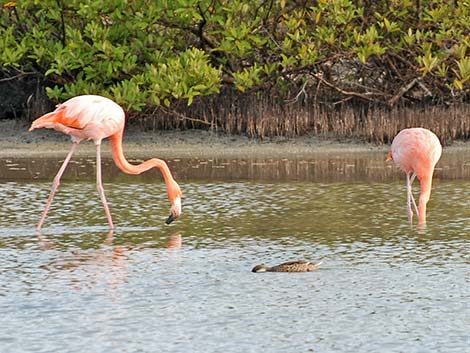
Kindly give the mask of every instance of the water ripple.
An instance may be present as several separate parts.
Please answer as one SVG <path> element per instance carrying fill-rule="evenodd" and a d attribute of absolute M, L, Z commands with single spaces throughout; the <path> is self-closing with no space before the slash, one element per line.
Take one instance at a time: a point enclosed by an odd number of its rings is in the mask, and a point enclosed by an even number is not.
<path fill-rule="evenodd" d="M 436 181 L 429 207 L 429 227 L 419 230 L 406 224 L 404 183 L 332 182 L 257 183 L 253 182 L 184 182 L 183 216 L 169 227 L 163 224 L 169 209 L 163 182 L 106 183 L 105 187 L 117 229 L 109 233 L 100 201 L 92 183 L 63 182 L 41 235 L 34 230 L 48 194 L 49 182 L 4 182 L 1 186 L 4 197 L 0 206 L 0 307 L 3 323 L 0 335 L 1 352 L 19 352 L 84 351 L 241 352 L 318 351 L 357 352 L 368 351 L 407 352 L 440 351 L 462 353 L 468 346 L 470 283 L 469 198 L 462 196 L 470 187 L 465 180 Z M 296 274 L 276 273 L 254 274 L 249 271 L 256 263 L 274 264 L 295 259 L 324 260 L 317 272 Z"/>

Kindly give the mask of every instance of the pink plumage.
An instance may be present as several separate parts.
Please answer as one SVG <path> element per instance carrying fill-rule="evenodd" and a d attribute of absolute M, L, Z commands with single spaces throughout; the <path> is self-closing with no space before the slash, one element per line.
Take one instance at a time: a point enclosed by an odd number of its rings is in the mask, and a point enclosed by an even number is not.
<path fill-rule="evenodd" d="M 46 114 L 34 121 L 29 131 L 39 128 L 52 128 L 70 135 L 73 139 L 82 140 L 92 140 L 96 143 L 100 143 L 102 139 L 106 138 L 124 129 L 125 119 L 125 114 L 122 108 L 113 101 L 105 97 L 89 95 L 74 97 L 63 103 L 58 105 L 55 111 Z"/>
<path fill-rule="evenodd" d="M 392 143 L 388 159 L 393 159 L 396 164 L 406 173 L 407 191 L 407 208 L 408 218 L 411 223 L 412 219 L 411 203 L 412 203 L 418 216 L 418 224 L 422 225 L 426 223 L 426 206 L 431 194 L 432 180 L 435 167 L 441 156 L 442 152 L 442 147 L 438 138 L 434 133 L 429 130 L 422 128 L 409 128 L 401 131 L 397 134 Z M 417 207 L 412 194 L 411 184 L 416 176 L 420 182 L 420 190 L 419 207 Z"/>
<path fill-rule="evenodd" d="M 122 148 L 122 140 L 125 121 L 125 113 L 119 105 L 107 98 L 94 95 L 84 95 L 72 98 L 58 106 L 56 110 L 44 115 L 33 122 L 29 131 L 39 128 L 51 128 L 71 136 L 73 143 L 70 151 L 54 179 L 51 192 L 43 213 L 37 227 L 40 230 L 46 217 L 56 191 L 60 183 L 60 179 L 76 148 L 82 140 L 93 140 L 96 146 L 96 178 L 98 193 L 101 198 L 110 229 L 114 228 L 113 222 L 103 189 L 101 177 L 101 155 L 100 151 L 101 143 L 104 138 L 109 138 L 111 143 L 113 158 L 117 166 L 127 174 L 139 174 L 155 167 L 160 169 L 166 184 L 168 197 L 171 203 L 171 212 L 166 222 L 168 224 L 178 217 L 181 213 L 181 200 L 182 194 L 179 186 L 174 179 L 166 163 L 162 160 L 153 158 L 138 165 L 129 164 L 124 155 Z"/>

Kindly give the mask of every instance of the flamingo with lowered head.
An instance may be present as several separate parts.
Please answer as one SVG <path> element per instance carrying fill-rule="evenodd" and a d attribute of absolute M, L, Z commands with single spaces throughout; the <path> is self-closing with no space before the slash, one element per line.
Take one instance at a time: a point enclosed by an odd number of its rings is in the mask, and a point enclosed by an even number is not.
<path fill-rule="evenodd" d="M 408 128 L 400 131 L 395 137 L 392 142 L 391 149 L 386 160 L 393 160 L 406 174 L 407 206 L 408 219 L 411 224 L 413 213 L 411 207 L 411 202 L 418 217 L 418 225 L 425 225 L 426 221 L 426 206 L 430 198 L 432 185 L 432 180 L 434 169 L 442 154 L 442 147 L 438 138 L 434 133 L 427 129 L 421 128 Z M 419 206 L 417 206 L 412 194 L 412 184 L 416 176 L 420 182 L 420 189 Z"/>
<path fill-rule="evenodd" d="M 79 143 L 83 140 L 93 140 L 96 147 L 96 177 L 97 189 L 102 202 L 110 229 L 114 228 L 113 222 L 103 189 L 101 173 L 101 143 L 104 138 L 110 138 L 113 158 L 116 165 L 124 172 L 130 174 L 139 174 L 155 167 L 161 170 L 166 185 L 168 198 L 171 204 L 171 212 L 165 223 L 169 224 L 181 215 L 182 209 L 181 201 L 182 193 L 179 186 L 173 177 L 167 165 L 163 160 L 155 158 L 150 159 L 138 165 L 130 164 L 123 155 L 122 140 L 125 122 L 125 114 L 122 108 L 112 100 L 104 97 L 93 95 L 83 95 L 72 98 L 57 106 L 56 110 L 40 117 L 33 122 L 29 131 L 39 128 L 51 128 L 72 136 L 72 147 L 54 179 L 49 197 L 43 213 L 36 229 L 39 231 L 42 227 L 60 182 L 61 177 Z"/>

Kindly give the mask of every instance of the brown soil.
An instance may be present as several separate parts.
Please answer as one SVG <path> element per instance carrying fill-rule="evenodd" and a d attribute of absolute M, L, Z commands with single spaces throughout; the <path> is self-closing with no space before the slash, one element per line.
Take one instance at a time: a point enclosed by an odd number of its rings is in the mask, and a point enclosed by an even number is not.
<path fill-rule="evenodd" d="M 384 145 L 380 146 L 358 141 L 314 136 L 305 136 L 293 138 L 274 138 L 262 141 L 248 138 L 243 136 L 221 134 L 216 132 L 197 130 L 144 132 L 135 127 L 126 127 L 123 144 L 125 153 L 130 157 L 192 158 L 225 157 L 257 157 L 290 158 L 318 154 L 343 154 L 373 152 L 387 152 L 388 146 Z M 28 132 L 28 127 L 25 123 L 12 120 L 0 120 L 0 157 L 60 157 L 65 155 L 70 148 L 70 138 L 62 133 L 51 130 L 44 129 Z M 94 155 L 94 143 L 83 141 L 77 151 L 77 156 Z M 466 142 L 456 142 L 451 146 L 445 148 L 454 150 L 465 149 L 470 149 L 470 144 Z M 103 156 L 111 155 L 108 141 L 103 143 Z"/>

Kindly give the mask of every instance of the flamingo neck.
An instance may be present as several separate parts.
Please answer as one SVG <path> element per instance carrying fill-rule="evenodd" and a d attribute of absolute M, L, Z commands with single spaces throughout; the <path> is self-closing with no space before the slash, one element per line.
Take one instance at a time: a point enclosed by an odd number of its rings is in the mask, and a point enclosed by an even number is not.
<path fill-rule="evenodd" d="M 123 152 L 122 145 L 122 139 L 123 133 L 122 131 L 110 136 L 110 140 L 112 149 L 113 160 L 119 169 L 128 174 L 140 174 L 150 169 L 154 168 L 158 168 L 161 172 L 165 181 L 165 182 L 169 196 L 170 198 L 170 191 L 171 187 L 175 182 L 173 177 L 165 161 L 155 158 L 147 160 L 140 164 L 136 165 L 129 163 L 125 157 Z"/>
<path fill-rule="evenodd" d="M 418 223 L 421 224 L 425 224 L 426 222 L 426 214 L 427 204 L 430 198 L 432 186 L 432 173 L 430 177 L 422 178 L 420 180 L 420 193 L 418 210 L 419 212 L 418 219 Z"/>

